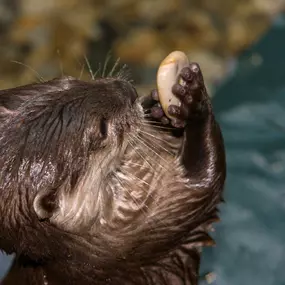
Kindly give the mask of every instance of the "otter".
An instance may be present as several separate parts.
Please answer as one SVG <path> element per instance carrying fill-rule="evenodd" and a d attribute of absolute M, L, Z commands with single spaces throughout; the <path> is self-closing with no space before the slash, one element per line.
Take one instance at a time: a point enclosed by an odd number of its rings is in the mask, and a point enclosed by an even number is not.
<path fill-rule="evenodd" d="M 222 135 L 214 114 L 199 65 L 191 62 L 179 72 L 185 84 L 175 83 L 171 91 L 181 102 L 180 106 L 170 105 L 167 110 L 172 119 L 167 118 L 159 102 L 156 89 L 146 96 L 139 97 L 132 83 L 121 76 L 98 78 L 89 82 L 70 77 L 65 77 L 0 91 L 0 249 L 9 254 L 14 253 L 15 257 L 12 267 L 1 284 L 43 285 L 78 284 L 134 285 L 147 284 L 189 284 L 194 285 L 198 284 L 201 248 L 215 243 L 209 234 L 212 223 L 218 220 L 218 204 L 223 201 L 223 191 L 226 174 L 225 152 Z"/>

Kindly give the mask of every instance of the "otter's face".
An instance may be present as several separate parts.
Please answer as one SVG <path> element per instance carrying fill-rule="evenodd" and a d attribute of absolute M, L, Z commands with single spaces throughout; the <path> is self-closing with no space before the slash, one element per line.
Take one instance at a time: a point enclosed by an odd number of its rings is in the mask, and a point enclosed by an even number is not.
<path fill-rule="evenodd" d="M 117 79 L 98 79 L 90 83 L 79 81 L 69 77 L 52 81 L 41 85 L 36 85 L 19 88 L 13 93 L 12 89 L 10 97 L 6 95 L 3 110 L 3 120 L 0 133 L 0 150 L 1 170 L 0 189 L 9 203 L 10 211 L 20 215 L 19 208 L 23 208 L 25 212 L 24 217 L 34 217 L 41 221 L 47 220 L 62 229 L 72 232 L 94 231 L 102 210 L 102 197 L 111 194 L 106 192 L 106 182 L 110 173 L 119 165 L 126 148 L 128 136 L 137 132 L 139 124 L 143 115 L 141 107 L 137 101 L 137 93 L 130 83 Z M 13 198 L 8 200 L 8 194 L 12 194 Z M 14 109 L 8 109 L 9 105 L 14 105 Z M 16 226 L 17 222 L 15 217 L 15 224 L 8 227 Z M 10 104 L 14 99 L 16 104 Z M 21 200 L 23 194 L 26 198 Z"/>

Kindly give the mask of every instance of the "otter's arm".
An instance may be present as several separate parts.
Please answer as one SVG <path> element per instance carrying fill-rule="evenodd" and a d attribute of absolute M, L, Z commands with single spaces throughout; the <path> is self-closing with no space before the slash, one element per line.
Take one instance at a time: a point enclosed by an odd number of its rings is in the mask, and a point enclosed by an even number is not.
<path fill-rule="evenodd" d="M 217 206 L 222 199 L 222 192 L 225 180 L 226 172 L 226 166 L 224 145 L 223 140 L 219 126 L 215 119 L 212 109 L 211 103 L 205 87 L 200 67 L 196 63 L 192 63 L 181 71 L 180 75 L 184 80 L 183 86 L 179 84 L 175 84 L 172 90 L 173 94 L 179 98 L 181 102 L 180 106 L 169 105 L 168 112 L 172 118 L 171 122 L 172 126 L 183 131 L 183 140 L 179 154 L 179 158 L 185 171 L 185 175 L 188 180 L 187 187 L 181 189 L 181 191 L 172 194 L 174 198 L 180 195 L 185 196 L 184 204 L 177 204 L 178 211 L 180 215 L 176 223 L 180 223 L 188 226 L 190 240 L 184 243 L 188 244 L 180 254 L 181 260 L 192 260 L 185 262 L 188 273 L 187 280 L 193 285 L 198 284 L 198 277 L 200 258 L 200 246 L 211 244 L 212 240 L 207 234 L 208 225 L 216 219 L 216 210 Z M 153 117 L 164 123 L 167 119 L 159 104 L 152 108 Z M 153 91 L 153 99 L 158 99 L 157 93 Z M 188 252 L 188 257 L 185 259 L 185 252 Z"/>
<path fill-rule="evenodd" d="M 170 121 L 173 127 L 180 128 L 184 128 L 183 141 L 181 152 L 180 151 L 181 160 L 191 184 L 195 184 L 197 188 L 207 188 L 214 192 L 222 190 L 225 179 L 226 171 L 225 153 L 222 135 L 218 124 L 215 119 L 212 109 L 211 103 L 205 87 L 202 74 L 199 65 L 195 63 L 191 63 L 188 67 L 183 68 L 180 74 L 184 82 L 183 86 L 179 84 L 175 84 L 172 89 L 173 94 L 179 98 L 181 102 L 180 106 L 169 105 L 168 110 L 169 114 L 175 118 Z M 164 113 L 155 106 L 152 111 L 154 117 L 162 121 L 166 119 Z M 157 94 L 153 93 L 154 99 L 158 99 Z"/>
<path fill-rule="evenodd" d="M 222 135 L 219 126 L 216 121 L 213 113 L 211 103 L 205 87 L 200 67 L 196 63 L 192 63 L 189 67 L 184 68 L 181 72 L 182 77 L 186 83 L 184 86 L 177 84 L 173 86 L 173 93 L 180 99 L 182 103 L 180 107 L 174 106 L 169 107 L 170 114 L 176 116 L 177 120 L 173 122 L 173 125 L 185 123 L 184 141 L 181 155 L 181 159 L 189 177 L 194 183 L 198 183 L 202 187 L 210 188 L 214 192 L 222 190 L 225 178 L 226 170 L 225 153 Z"/>

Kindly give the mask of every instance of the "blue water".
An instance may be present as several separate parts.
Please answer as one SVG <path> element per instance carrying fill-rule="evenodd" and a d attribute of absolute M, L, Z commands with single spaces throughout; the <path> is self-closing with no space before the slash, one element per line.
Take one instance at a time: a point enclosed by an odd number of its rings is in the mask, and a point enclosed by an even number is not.
<path fill-rule="evenodd" d="M 220 89 L 214 100 L 218 120 L 221 124 L 225 138 L 228 166 L 228 176 L 225 197 L 226 203 L 222 208 L 222 221 L 217 227 L 216 237 L 217 248 L 206 250 L 203 262 L 203 271 L 213 271 L 216 275 L 216 281 L 212 284 L 225 285 L 240 285 L 244 284 L 257 285 L 285 285 L 285 279 L 285 165 L 285 25 L 281 25 L 284 21 L 284 16 L 280 16 L 278 20 L 264 38 L 241 56 L 235 75 Z M 258 64 L 251 59 L 259 57 Z"/>
<path fill-rule="evenodd" d="M 7 270 L 8 270 L 12 260 L 12 256 L 8 256 L 4 254 L 0 253 L 0 279 L 1 279 Z"/>

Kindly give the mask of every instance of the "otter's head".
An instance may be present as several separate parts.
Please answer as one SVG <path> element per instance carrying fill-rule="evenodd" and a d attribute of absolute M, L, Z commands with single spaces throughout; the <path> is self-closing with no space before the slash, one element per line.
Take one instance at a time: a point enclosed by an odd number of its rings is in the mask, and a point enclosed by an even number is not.
<path fill-rule="evenodd" d="M 68 77 L 61 79 L 56 79 L 43 84 L 31 85 L 4 92 L 2 96 L 0 143 L 0 186 L 1 200 L 0 204 L 1 222 L 11 234 L 17 228 L 17 234 L 23 234 L 25 238 L 25 226 L 33 227 L 36 220 L 42 225 L 48 223 L 65 231 L 80 234 L 95 233 L 103 213 L 110 210 L 113 194 L 110 186 L 110 175 L 120 166 L 127 149 L 129 138 L 137 133 L 143 116 L 142 108 L 137 99 L 137 93 L 133 86 L 127 81 L 111 78 L 98 79 L 89 83 Z M 7 251 L 14 251 L 16 246 L 14 243 Z"/>

